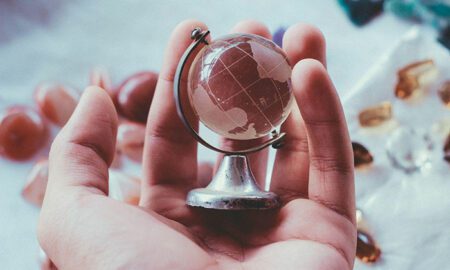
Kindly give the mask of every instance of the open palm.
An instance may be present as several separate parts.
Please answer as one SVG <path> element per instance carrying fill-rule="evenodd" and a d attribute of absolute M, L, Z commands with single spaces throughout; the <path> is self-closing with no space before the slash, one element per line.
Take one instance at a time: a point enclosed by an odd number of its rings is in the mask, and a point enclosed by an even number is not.
<path fill-rule="evenodd" d="M 325 44 L 320 32 L 313 27 L 301 24 L 291 27 L 286 34 L 283 48 L 293 66 L 292 82 L 297 103 L 281 129 L 287 133 L 285 146 L 277 152 L 270 189 L 281 196 L 283 205 L 281 209 L 266 211 L 224 211 L 190 208 L 185 205 L 186 192 L 204 184 L 197 180 L 197 143 L 184 128 L 177 116 L 172 91 L 175 69 L 182 54 L 190 43 L 190 31 L 196 27 L 207 28 L 203 23 L 190 20 L 182 23 L 175 29 L 169 44 L 149 115 L 143 165 L 144 173 L 140 206 L 136 207 L 108 198 L 108 166 L 113 159 L 117 122 L 117 117 L 113 104 L 104 91 L 93 86 L 87 89 L 71 119 L 57 137 L 51 148 L 49 182 L 40 219 L 38 235 L 43 248 L 59 269 L 352 269 L 356 242 L 356 229 L 354 223 L 353 163 L 350 142 L 340 102 L 325 69 Z M 266 168 L 267 152 L 263 151 L 250 156 L 253 171 L 262 186 Z M 233 31 L 252 33 L 270 38 L 267 28 L 256 22 L 242 22 Z M 233 148 L 233 141 L 222 141 Z"/>

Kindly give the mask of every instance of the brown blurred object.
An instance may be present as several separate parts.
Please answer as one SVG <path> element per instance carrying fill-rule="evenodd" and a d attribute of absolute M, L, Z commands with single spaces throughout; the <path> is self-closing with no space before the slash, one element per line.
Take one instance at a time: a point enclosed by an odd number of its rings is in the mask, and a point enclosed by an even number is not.
<path fill-rule="evenodd" d="M 438 70 L 433 60 L 429 59 L 421 61 L 415 62 L 408 65 L 399 70 L 397 74 L 399 79 L 395 88 L 395 96 L 401 99 L 405 99 L 410 97 L 418 92 L 425 89 L 429 85 L 436 79 Z"/>
<path fill-rule="evenodd" d="M 143 151 L 145 139 L 145 127 L 143 124 L 126 121 L 119 124 L 118 128 L 117 137 L 116 151 L 126 156 L 135 161 L 140 162 L 142 161 Z"/>
<path fill-rule="evenodd" d="M 374 263 L 380 258 L 381 254 L 381 250 L 379 249 L 371 235 L 368 232 L 368 227 L 365 220 L 364 220 L 362 211 L 359 209 L 356 210 L 357 234 L 357 239 L 356 256 L 362 261 L 366 263 Z"/>
<path fill-rule="evenodd" d="M 450 108 L 450 81 L 447 81 L 443 83 L 438 92 L 441 99 L 444 104 L 449 108 Z"/>
<path fill-rule="evenodd" d="M 381 250 L 377 247 L 374 241 L 371 236 L 367 233 L 363 231 L 358 230 L 357 235 L 357 247 L 356 256 L 362 261 L 366 263 L 372 263 L 376 262 L 379 258 L 381 254 Z"/>
<path fill-rule="evenodd" d="M 28 107 L 22 106 L 13 106 L 4 111 L 0 119 L 0 154 L 15 160 L 23 160 L 29 158 L 45 145 L 48 137 L 48 129 L 45 121 L 38 112 Z"/>
<path fill-rule="evenodd" d="M 444 160 L 445 160 L 450 163 L 450 135 L 449 133 L 445 141 L 444 146 Z"/>
<path fill-rule="evenodd" d="M 69 119 L 75 109 L 77 105 L 80 94 L 76 90 L 67 87 L 61 84 L 55 83 L 45 83 L 37 86 L 35 90 L 34 97 L 37 105 L 40 110 L 45 117 L 55 124 L 59 126 L 64 126 Z"/>
<path fill-rule="evenodd" d="M 371 164 L 373 161 L 373 157 L 372 155 L 366 147 L 361 144 L 356 142 L 352 142 L 353 153 L 354 157 L 354 166 L 357 167 L 362 167 L 362 166 Z"/>
<path fill-rule="evenodd" d="M 122 157 L 120 152 L 116 149 L 114 157 L 112 162 L 111 163 L 110 168 L 112 168 L 117 169 L 122 167 Z"/>
<path fill-rule="evenodd" d="M 109 73 L 106 68 L 98 66 L 98 67 L 93 68 L 90 73 L 89 82 L 90 86 L 91 85 L 97 86 L 105 90 L 109 94 L 111 98 L 115 98 L 115 92 L 112 86 L 112 82 Z"/>
<path fill-rule="evenodd" d="M 126 79 L 119 87 L 117 91 L 117 103 L 119 111 L 123 116 L 130 120 L 139 122 L 146 123 L 147 118 L 155 90 L 158 78 L 158 74 L 150 71 L 144 71 L 133 75 Z"/>
<path fill-rule="evenodd" d="M 374 106 L 368 107 L 363 110 L 359 113 L 359 122 L 361 126 L 366 127 L 371 127 L 380 125 L 385 122 L 391 119 L 392 119 L 392 106 L 390 102 L 386 101 L 381 103 Z"/>
<path fill-rule="evenodd" d="M 140 181 L 137 177 L 131 176 L 122 172 L 114 170 L 109 170 L 109 197 L 130 204 L 134 205 L 138 205 L 140 197 Z"/>
<path fill-rule="evenodd" d="M 21 193 L 23 198 L 30 203 L 35 205 L 41 207 L 44 198 L 48 180 L 48 160 L 46 159 L 37 162 L 32 169 L 29 174 L 25 185 Z"/>

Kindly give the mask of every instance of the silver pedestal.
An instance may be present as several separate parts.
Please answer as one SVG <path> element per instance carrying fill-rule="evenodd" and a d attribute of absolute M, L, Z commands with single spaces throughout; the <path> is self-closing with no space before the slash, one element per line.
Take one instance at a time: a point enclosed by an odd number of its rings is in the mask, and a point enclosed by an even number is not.
<path fill-rule="evenodd" d="M 248 164 L 248 158 L 244 155 L 225 155 L 216 174 L 210 183 L 206 188 L 202 188 L 191 190 L 187 196 L 187 204 L 194 207 L 200 207 L 204 208 L 228 210 L 269 209 L 276 208 L 280 206 L 279 198 L 275 193 L 262 191 L 256 183 L 253 175 Z"/>

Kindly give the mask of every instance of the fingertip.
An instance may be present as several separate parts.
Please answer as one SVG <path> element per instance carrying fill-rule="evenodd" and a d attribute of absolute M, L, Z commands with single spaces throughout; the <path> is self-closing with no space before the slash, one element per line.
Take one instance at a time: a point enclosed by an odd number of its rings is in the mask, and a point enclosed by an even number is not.
<path fill-rule="evenodd" d="M 188 19 L 179 23 L 173 30 L 171 35 L 165 52 L 164 63 L 159 76 L 168 81 L 173 81 L 178 63 L 181 57 L 185 51 L 192 42 L 191 35 L 192 31 L 196 28 L 199 28 L 203 30 L 207 30 L 208 28 L 205 23 L 198 20 L 192 19 Z"/>
<path fill-rule="evenodd" d="M 113 102 L 107 92 L 98 86 L 89 86 L 84 91 L 75 110 L 67 123 L 55 139 L 52 145 L 52 152 L 51 156 L 55 155 L 58 158 L 66 159 L 69 152 L 67 145 L 74 144 L 88 146 L 93 149 L 99 156 L 103 160 L 109 165 L 112 161 L 114 154 L 116 135 L 117 132 L 118 118 Z"/>
<path fill-rule="evenodd" d="M 304 59 L 298 62 L 294 67 L 292 71 L 292 76 L 291 78 L 294 91 L 307 90 L 305 86 L 306 82 L 308 85 L 313 83 L 314 84 L 320 83 L 329 78 L 328 77 L 327 72 L 324 66 L 318 60 L 309 58 L 308 59 Z"/>
<path fill-rule="evenodd" d="M 326 43 L 325 38 L 321 31 L 316 27 L 308 24 L 302 23 L 298 23 L 288 28 L 286 32 L 283 37 L 283 48 L 286 52 L 291 63 L 294 64 L 298 62 L 303 59 L 310 58 L 320 61 L 325 67 L 326 63 Z"/>
<path fill-rule="evenodd" d="M 99 111 L 103 111 L 103 114 L 107 116 L 110 120 L 113 129 L 117 128 L 118 122 L 118 115 L 114 105 L 113 101 L 107 91 L 100 87 L 96 86 L 88 86 L 84 91 L 77 107 L 85 106 L 86 107 L 95 105 L 95 106 L 100 108 Z M 74 118 L 75 112 L 71 118 Z"/>
<path fill-rule="evenodd" d="M 318 119 L 334 117 L 336 119 L 340 118 L 340 114 L 330 114 L 327 112 L 339 112 L 342 110 L 339 98 L 325 68 L 322 63 L 315 59 L 304 59 L 297 63 L 294 67 L 292 74 L 292 84 L 295 96 L 304 120 L 309 121 L 312 119 Z"/>
<path fill-rule="evenodd" d="M 265 38 L 269 39 L 273 38 L 269 30 L 266 25 L 263 24 L 263 23 L 256 20 L 248 19 L 250 20 L 245 20 L 237 23 L 232 29 L 233 34 L 234 33 L 240 33 L 238 32 L 245 33 L 249 33 L 261 36 Z"/>

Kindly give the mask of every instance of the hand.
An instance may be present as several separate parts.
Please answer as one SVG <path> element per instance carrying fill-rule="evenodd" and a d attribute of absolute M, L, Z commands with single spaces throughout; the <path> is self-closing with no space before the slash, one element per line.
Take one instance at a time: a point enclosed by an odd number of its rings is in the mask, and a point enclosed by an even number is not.
<path fill-rule="evenodd" d="M 185 204 L 186 192 L 199 185 L 197 178 L 197 144 L 182 124 L 177 115 L 172 91 L 175 69 L 182 54 L 191 42 L 189 33 L 196 27 L 207 28 L 199 21 L 185 21 L 175 29 L 169 43 L 148 120 L 143 166 L 144 172 L 140 205 L 136 207 L 108 198 L 108 166 L 113 159 L 117 125 L 117 116 L 113 105 L 107 94 L 99 88 L 91 87 L 86 90 L 73 116 L 54 141 L 50 155 L 50 177 L 39 223 L 38 234 L 40 243 L 47 254 L 60 269 L 325 269 L 352 269 L 355 254 L 356 238 L 352 150 L 344 116 L 339 99 L 325 68 L 325 44 L 321 33 L 313 27 L 301 24 L 291 27 L 284 36 L 284 49 L 293 66 L 292 83 L 297 103 L 281 129 L 287 133 L 286 145 L 277 152 L 270 189 L 281 196 L 283 205 L 281 209 L 270 211 L 220 211 L 188 208 Z M 233 31 L 252 33 L 271 38 L 267 28 L 257 22 L 250 21 L 237 24 Z M 266 168 L 267 152 L 263 151 L 250 156 L 255 175 L 261 180 Z"/>

